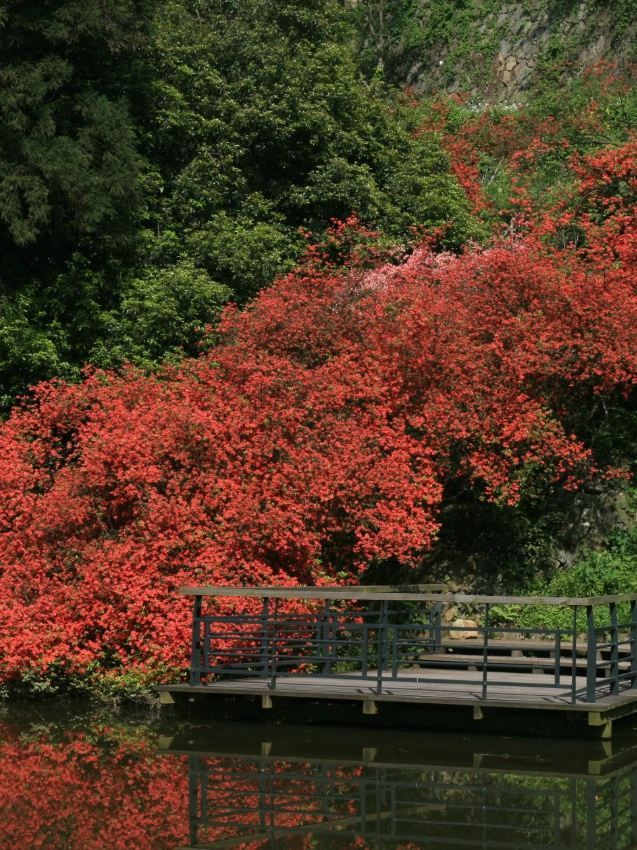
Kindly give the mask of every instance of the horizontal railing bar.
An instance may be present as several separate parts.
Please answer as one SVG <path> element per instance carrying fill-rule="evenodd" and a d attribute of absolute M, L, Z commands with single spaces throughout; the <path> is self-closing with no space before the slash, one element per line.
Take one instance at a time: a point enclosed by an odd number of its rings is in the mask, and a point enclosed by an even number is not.
<path fill-rule="evenodd" d="M 397 592 L 406 593 L 442 593 L 448 591 L 448 585 L 438 582 L 424 583 L 401 585 L 349 585 L 327 586 L 322 587 L 302 585 L 296 586 L 272 586 L 268 588 L 256 586 L 248 586 L 231 588 L 227 586 L 217 586 L 189 587 L 181 588 L 180 592 L 186 595 L 222 595 L 216 592 L 230 590 L 234 591 L 271 590 L 277 592 L 291 592 L 298 593 L 324 591 L 329 594 L 335 591 L 340 592 L 352 590 L 359 590 L 376 596 L 384 594 L 393 595 Z M 206 593 L 200 594 L 199 590 L 206 591 Z"/>
<path fill-rule="evenodd" d="M 611 683 L 619 681 L 621 679 L 634 678 L 634 672 L 629 670 L 619 673 L 615 675 L 604 677 L 600 677 L 595 680 L 596 687 L 598 687 Z"/>
<path fill-rule="evenodd" d="M 295 635 L 289 635 L 265 634 L 259 638 L 245 638 L 239 635 L 229 638 L 219 635 L 212 635 L 211 638 L 221 650 L 224 641 L 228 650 L 237 649 L 256 649 L 266 644 L 270 646 L 294 646 L 302 644 L 309 646 L 317 641 L 317 634 L 307 637 Z M 326 638 L 319 641 L 333 645 L 360 647 L 364 642 L 357 638 L 345 636 Z M 370 636 L 369 643 L 376 642 L 377 639 Z"/>
<path fill-rule="evenodd" d="M 381 601 L 385 600 L 422 601 L 467 604 L 499 604 L 584 607 L 626 602 L 637 601 L 637 593 L 584 597 L 557 597 L 478 595 L 444 592 L 420 591 L 416 585 L 414 590 L 400 586 L 392 588 L 387 586 L 331 587 L 236 587 L 218 586 L 184 587 L 179 591 L 182 595 L 195 596 L 256 598 L 350 600 Z"/>
<path fill-rule="evenodd" d="M 389 787 L 397 791 L 423 791 L 423 781 L 408 781 L 391 778 L 380 779 L 376 776 L 368 777 L 349 774 L 337 775 L 333 772 L 323 774 L 312 765 L 308 771 L 295 770 L 270 773 L 269 777 L 274 791 L 282 796 L 286 794 L 285 784 L 292 780 L 316 785 L 323 789 L 350 783 L 372 790 L 378 787 Z M 448 808 L 474 807 L 476 803 L 482 807 L 482 794 L 487 791 L 489 796 L 508 797 L 515 799 L 519 797 L 531 797 L 529 804 L 545 801 L 552 806 L 557 799 L 563 803 L 572 800 L 571 791 L 563 788 L 525 788 L 521 786 L 509 786 L 502 784 L 486 785 L 478 781 L 471 781 L 462 784 L 463 794 L 474 792 L 481 797 L 473 803 L 453 799 L 446 802 Z M 221 767 L 215 766 L 203 769 L 200 773 L 215 782 L 220 789 L 215 788 L 215 793 L 234 782 L 244 790 L 244 783 L 247 779 L 259 777 L 260 761 L 257 757 L 240 767 Z M 447 790 L 453 788 L 448 781 L 432 780 L 425 782 L 428 791 Z M 432 802 L 439 799 L 432 794 L 428 797 L 405 801 L 397 800 L 397 804 L 412 805 L 416 802 Z M 245 789 L 245 796 L 255 795 L 261 792 Z M 602 786 L 597 793 L 603 795 L 611 789 Z M 287 795 L 292 796 L 292 789 L 288 789 Z M 628 785 L 625 792 L 627 796 L 630 792 Z M 313 799 L 313 795 L 308 795 L 306 799 Z M 226 795 L 234 793 L 228 789 Z M 304 798 L 308 792 L 302 791 Z M 521 809 L 530 813 L 529 809 Z M 495 808 L 502 808 L 500 804 Z"/>

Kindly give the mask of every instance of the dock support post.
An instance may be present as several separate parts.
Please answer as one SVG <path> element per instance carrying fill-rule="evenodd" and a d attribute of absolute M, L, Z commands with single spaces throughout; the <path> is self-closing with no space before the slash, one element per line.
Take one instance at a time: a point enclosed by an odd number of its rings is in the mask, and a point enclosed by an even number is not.
<path fill-rule="evenodd" d="M 371 700 L 363 700 L 363 715 L 378 715 L 378 707 L 375 701 Z"/>
<path fill-rule="evenodd" d="M 175 700 L 172 695 L 169 691 L 160 691 L 159 695 L 160 705 L 168 705 L 175 704 Z"/>
<path fill-rule="evenodd" d="M 612 732 L 613 720 L 606 715 L 599 712 L 590 712 L 588 715 L 588 727 L 597 727 L 600 731 L 599 737 L 603 740 L 610 740 L 612 737 Z"/>
<path fill-rule="evenodd" d="M 263 694 L 261 697 L 261 705 L 262 709 L 266 710 L 268 709 L 272 709 L 273 705 L 271 696 L 267 694 Z"/>
<path fill-rule="evenodd" d="M 484 715 L 482 707 L 479 705 L 474 705 L 473 710 L 473 719 L 477 721 L 484 719 Z"/>

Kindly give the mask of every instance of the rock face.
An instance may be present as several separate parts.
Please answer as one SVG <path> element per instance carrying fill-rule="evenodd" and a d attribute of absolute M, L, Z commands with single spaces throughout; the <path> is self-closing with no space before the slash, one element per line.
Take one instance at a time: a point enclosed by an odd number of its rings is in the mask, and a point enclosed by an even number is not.
<path fill-rule="evenodd" d="M 621 66 L 634 63 L 637 53 L 637 15 L 619 14 L 619 6 L 626 6 L 626 2 L 601 2 L 597 0 L 573 0 L 566 2 L 547 0 L 503 1 L 495 4 L 478 0 L 464 4 L 460 10 L 450 11 L 450 25 L 438 41 L 432 29 L 435 7 L 440 0 L 421 0 L 411 4 L 411 17 L 405 25 L 409 38 L 405 35 L 394 44 L 394 56 L 388 59 L 396 76 L 422 93 L 443 90 L 468 93 L 475 101 L 514 103 L 524 99 L 526 91 L 551 67 L 558 76 L 573 77 L 604 60 Z M 413 32 L 422 34 L 420 45 Z"/>
<path fill-rule="evenodd" d="M 449 638 L 455 640 L 478 639 L 479 635 L 478 630 L 478 625 L 475 621 L 468 619 L 456 619 L 453 623 L 453 630 L 449 632 Z"/>
<path fill-rule="evenodd" d="M 611 534 L 620 529 L 628 529 L 637 525 L 637 518 L 625 491 L 610 486 L 590 485 L 575 495 L 568 514 L 562 538 L 562 545 L 556 554 L 559 567 L 567 567 L 579 559 L 585 549 L 604 549 Z"/>

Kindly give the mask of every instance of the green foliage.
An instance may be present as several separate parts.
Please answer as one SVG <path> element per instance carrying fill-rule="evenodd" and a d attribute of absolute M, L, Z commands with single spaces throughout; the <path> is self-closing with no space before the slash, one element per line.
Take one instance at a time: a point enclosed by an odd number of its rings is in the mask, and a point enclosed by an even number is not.
<path fill-rule="evenodd" d="M 230 16 L 227 3 L 208 2 L 204 11 L 171 1 L 157 17 L 155 49 L 152 56 L 156 84 L 151 87 L 148 105 L 149 139 L 148 156 L 159 165 L 163 182 L 154 215 L 172 230 L 183 235 L 197 261 L 244 299 L 279 272 L 286 269 L 301 247 L 296 230 L 302 227 L 321 233 L 332 218 L 344 218 L 355 211 L 364 223 L 381 227 L 397 239 L 407 239 L 413 226 L 432 229 L 451 222 L 450 241 L 457 245 L 472 232 L 465 198 L 449 174 L 449 163 L 434 140 L 413 138 L 408 111 L 389 107 L 382 85 L 368 86 L 361 80 L 342 6 L 329 0 L 275 4 L 259 0 L 238 0 Z M 258 253 L 251 264 L 245 262 L 248 249 Z"/>
<path fill-rule="evenodd" d="M 143 276 L 130 279 L 123 285 L 118 309 L 103 316 L 103 333 L 92 351 L 91 360 L 100 366 L 109 367 L 127 360 L 138 365 L 151 367 L 167 357 L 174 359 L 186 354 L 195 355 L 206 325 L 216 322 L 220 308 L 229 296 L 229 289 L 213 281 L 206 272 L 186 262 L 172 267 L 144 270 Z"/>
<path fill-rule="evenodd" d="M 573 597 L 598 596 L 637 592 L 637 524 L 616 531 L 609 541 L 608 549 L 601 551 L 588 551 L 581 560 L 567 569 L 561 570 L 548 579 L 537 581 L 524 588 L 520 593 L 544 596 L 562 596 Z M 572 614 L 570 609 L 550 608 L 525 608 L 516 621 L 516 625 L 529 627 L 572 629 Z M 609 625 L 608 609 L 600 609 L 596 616 L 596 625 Z M 619 606 L 619 622 L 628 622 L 628 606 Z M 585 616 L 583 611 L 578 614 L 578 630 L 585 631 Z M 637 491 L 632 490 L 629 496 L 634 511 L 637 507 Z"/>
<path fill-rule="evenodd" d="M 119 98 L 115 63 L 126 61 L 125 53 L 137 34 L 137 18 L 145 4 L 120 0 L 42 4 L 37 7 L 9 0 L 0 23 L 0 42 L 3 58 L 0 92 L 0 214 L 12 241 L 18 246 L 34 243 L 48 235 L 67 240 L 98 235 L 105 227 L 113 238 L 125 235 L 127 218 L 136 204 L 136 176 L 139 166 L 133 127 L 125 103 Z"/>
<path fill-rule="evenodd" d="M 55 3 L 29 4 L 7 0 L 0 18 L 0 48 L 3 58 L 0 80 L 0 243 L 2 252 L 0 334 L 0 403 L 5 406 L 31 382 L 56 374 L 68 377 L 77 375 L 101 326 L 100 315 L 117 298 L 116 283 L 121 271 L 120 261 L 129 256 L 141 195 L 139 181 L 141 163 L 131 111 L 123 96 L 132 74 L 132 57 L 143 36 L 149 8 L 148 0 L 65 0 Z"/>
<path fill-rule="evenodd" d="M 61 0 L 36 6 L 9 0 L 0 19 L 0 46 L 3 56 L 0 97 L 0 245 L 3 251 L 2 312 L 0 319 L 0 399 L 4 407 L 29 384 L 53 375 L 75 378 L 85 363 L 114 366 L 128 360 L 148 367 L 196 350 L 200 327 L 215 321 L 220 305 L 229 295 L 242 304 L 295 263 L 307 243 L 300 230 L 310 231 L 320 240 L 331 219 L 356 214 L 392 242 L 405 245 L 416 231 L 442 231 L 447 245 L 456 248 L 476 233 L 467 202 L 435 138 L 415 138 L 413 116 L 379 83 L 370 86 L 362 79 L 346 13 L 337 0 L 232 0 L 163 0 L 155 5 L 145 0 Z"/>
<path fill-rule="evenodd" d="M 255 295 L 263 287 L 271 282 L 275 276 L 291 268 L 303 245 L 303 241 L 298 234 L 290 231 L 273 215 L 271 220 L 260 221 L 241 215 L 234 218 L 224 210 L 213 215 L 207 223 L 188 236 L 188 249 L 195 261 L 204 269 L 224 280 L 236 299 L 243 302 Z"/>

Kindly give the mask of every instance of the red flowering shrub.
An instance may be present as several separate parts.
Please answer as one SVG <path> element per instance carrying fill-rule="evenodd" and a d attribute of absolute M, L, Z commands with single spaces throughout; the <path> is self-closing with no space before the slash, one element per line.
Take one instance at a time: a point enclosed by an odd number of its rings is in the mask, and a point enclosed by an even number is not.
<path fill-rule="evenodd" d="M 243 312 L 227 309 L 215 345 L 200 357 L 151 377 L 131 369 L 123 374 L 93 373 L 78 385 L 46 383 L 0 427 L 0 677 L 7 681 L 53 674 L 155 677 L 172 675 L 187 664 L 188 603 L 176 593 L 182 584 L 317 583 L 345 571 L 353 577 L 375 562 L 392 558 L 416 565 L 435 539 L 446 485 L 458 478 L 481 490 L 486 498 L 511 504 L 540 476 L 573 488 L 595 465 L 590 450 L 576 435 L 578 421 L 603 393 L 629 392 L 637 374 L 634 216 L 614 203 L 602 221 L 585 212 L 589 226 L 587 252 L 560 251 L 531 236 L 453 257 L 421 248 L 401 264 L 367 268 L 370 256 L 353 268 L 334 267 L 314 252 L 307 264 L 276 283 Z M 597 159 L 585 162 L 580 176 L 583 196 L 590 198 L 605 185 L 613 163 Z M 633 180 L 622 165 L 612 180 Z M 252 604 L 229 599 L 230 608 Z"/>

